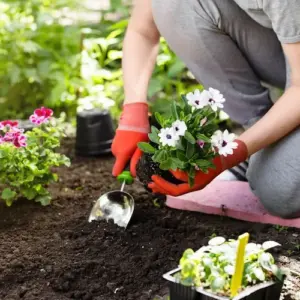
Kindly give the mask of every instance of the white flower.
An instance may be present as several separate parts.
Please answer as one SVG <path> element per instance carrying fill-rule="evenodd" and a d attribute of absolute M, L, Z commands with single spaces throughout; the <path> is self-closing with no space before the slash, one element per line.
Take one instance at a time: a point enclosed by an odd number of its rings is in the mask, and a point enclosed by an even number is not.
<path fill-rule="evenodd" d="M 208 89 L 210 90 L 204 90 L 201 94 L 201 99 L 202 103 L 206 103 L 210 105 L 213 110 L 216 111 L 217 111 L 219 107 L 220 109 L 224 107 L 223 103 L 225 102 L 225 99 L 222 94 L 218 90 L 211 88 Z"/>
<path fill-rule="evenodd" d="M 229 275 L 233 275 L 235 271 L 235 270 L 234 266 L 230 265 L 228 265 L 224 267 L 224 271 Z"/>
<path fill-rule="evenodd" d="M 191 92 L 186 95 L 187 101 L 188 99 L 188 104 L 197 109 L 200 109 L 208 105 L 208 102 L 205 97 L 203 97 L 201 92 L 198 89 L 194 91 L 194 93 Z"/>
<path fill-rule="evenodd" d="M 235 149 L 239 146 L 238 145 L 235 141 L 234 143 L 235 137 L 236 136 L 232 133 L 229 133 L 227 129 L 223 132 L 219 130 L 215 132 L 211 138 L 211 140 L 212 146 L 218 148 L 218 153 L 226 157 L 228 155 L 232 155 L 233 153 L 233 149 Z"/>
<path fill-rule="evenodd" d="M 223 237 L 215 237 L 211 239 L 210 239 L 208 243 L 208 245 L 213 246 L 217 246 L 222 244 L 227 240 Z"/>
<path fill-rule="evenodd" d="M 161 132 L 157 135 L 160 137 L 160 141 L 163 146 L 167 146 L 166 145 L 170 146 L 175 147 L 179 139 L 179 137 L 175 132 L 173 128 L 163 128 L 159 131 Z"/>
<path fill-rule="evenodd" d="M 173 122 L 172 127 L 176 135 L 180 136 L 184 136 L 187 129 L 187 127 L 184 121 L 176 120 L 177 121 Z"/>

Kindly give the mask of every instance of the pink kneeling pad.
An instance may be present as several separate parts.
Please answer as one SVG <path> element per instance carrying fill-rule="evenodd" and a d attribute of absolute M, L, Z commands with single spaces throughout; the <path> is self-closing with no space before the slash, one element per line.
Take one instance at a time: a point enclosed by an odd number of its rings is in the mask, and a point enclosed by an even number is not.
<path fill-rule="evenodd" d="M 245 221 L 270 224 L 274 224 L 283 226 L 300 228 L 300 218 L 288 220 L 273 216 L 267 213 L 257 197 L 252 193 L 248 183 L 247 182 L 233 181 L 227 181 L 215 180 L 202 190 L 183 195 L 177 197 L 167 196 L 167 205 L 168 207 L 182 210 L 197 211 L 202 213 L 225 216 Z"/>

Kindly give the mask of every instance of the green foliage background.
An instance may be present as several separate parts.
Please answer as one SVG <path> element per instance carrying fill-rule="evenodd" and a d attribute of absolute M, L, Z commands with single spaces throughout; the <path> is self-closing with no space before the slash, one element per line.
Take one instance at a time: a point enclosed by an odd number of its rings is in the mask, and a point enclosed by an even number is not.
<path fill-rule="evenodd" d="M 70 119 L 76 115 L 76 111 L 85 108 L 100 107 L 109 108 L 114 118 L 118 117 L 123 99 L 123 90 L 121 64 L 122 54 L 122 44 L 130 12 L 130 2 L 126 5 L 120 0 L 110 0 L 111 8 L 102 12 L 102 17 L 98 24 L 78 23 L 68 23 L 66 18 L 59 13 L 67 8 L 72 10 L 79 11 L 83 9 L 77 0 L 5 0 L 0 2 L 0 119 L 15 118 L 27 118 L 36 107 L 44 105 L 53 109 L 56 115 L 64 111 Z M 161 45 L 155 70 L 150 85 L 148 94 L 151 105 L 151 109 L 166 114 L 170 113 L 168 104 L 180 94 L 186 93 L 200 87 L 185 66 L 170 50 L 162 38 Z"/>

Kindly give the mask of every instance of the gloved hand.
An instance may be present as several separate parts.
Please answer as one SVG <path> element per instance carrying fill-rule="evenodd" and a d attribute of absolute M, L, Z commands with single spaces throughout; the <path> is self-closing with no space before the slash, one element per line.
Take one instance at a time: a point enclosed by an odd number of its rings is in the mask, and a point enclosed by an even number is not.
<path fill-rule="evenodd" d="M 137 147 L 138 142 L 148 142 L 148 135 L 150 128 L 148 116 L 148 104 L 139 102 L 135 103 L 125 104 L 120 118 L 119 125 L 116 132 L 111 148 L 112 152 L 116 159 L 112 172 L 113 176 L 118 176 L 124 169 L 130 159 L 130 170 L 133 176 L 136 176 L 136 172 L 135 168 L 138 161 L 140 157 L 141 153 Z"/>
<path fill-rule="evenodd" d="M 213 162 L 216 168 L 214 169 L 210 169 L 207 174 L 200 171 L 196 172 L 194 185 L 191 187 L 189 186 L 187 173 L 179 170 L 174 171 L 170 170 L 174 177 L 184 182 L 184 183 L 176 185 L 169 182 L 165 180 L 160 176 L 154 175 L 150 178 L 154 181 L 148 184 L 148 186 L 155 193 L 165 194 L 166 195 L 177 196 L 188 193 L 194 191 L 203 189 L 209 183 L 216 177 L 224 171 L 233 167 L 246 160 L 248 156 L 248 151 L 246 146 L 243 142 L 239 140 L 235 140 L 236 143 L 238 143 L 238 147 L 234 151 L 233 155 L 223 156 L 217 156 Z"/>

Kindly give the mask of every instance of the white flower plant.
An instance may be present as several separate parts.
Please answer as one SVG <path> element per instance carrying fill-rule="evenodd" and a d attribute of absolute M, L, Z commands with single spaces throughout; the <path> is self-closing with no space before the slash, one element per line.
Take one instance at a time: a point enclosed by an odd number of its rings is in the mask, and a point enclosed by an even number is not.
<path fill-rule="evenodd" d="M 175 275 L 182 285 L 193 287 L 201 288 L 209 292 L 226 297 L 230 297 L 230 289 L 232 276 L 234 275 L 235 269 L 236 256 L 238 244 L 238 240 L 227 240 L 222 237 L 215 237 L 209 241 L 208 246 L 204 246 L 195 252 L 191 249 L 186 249 L 180 261 L 180 265 L 181 271 Z M 246 247 L 244 260 L 245 264 L 242 280 L 242 290 L 248 287 L 261 283 L 278 280 L 283 281 L 284 277 L 284 273 L 275 263 L 274 257 L 267 250 L 281 245 L 276 242 L 268 241 L 262 244 L 248 243 Z"/>
<path fill-rule="evenodd" d="M 159 164 L 159 168 L 163 170 L 174 170 L 179 169 L 187 172 L 189 176 L 189 182 L 191 186 L 194 184 L 194 179 L 197 169 L 207 173 L 209 168 L 214 168 L 213 159 L 218 155 L 231 155 L 238 145 L 234 141 L 235 135 L 226 130 L 223 132 L 219 130 L 216 121 L 219 110 L 223 108 L 225 99 L 219 91 L 210 87 L 208 90 L 197 90 L 182 96 L 178 102 L 172 101 L 172 113 L 171 117 L 166 118 L 158 112 L 154 114 L 157 121 L 161 128 L 152 126 L 149 135 L 150 143 L 142 142 L 137 145 L 143 152 L 151 155 L 153 161 Z"/>

